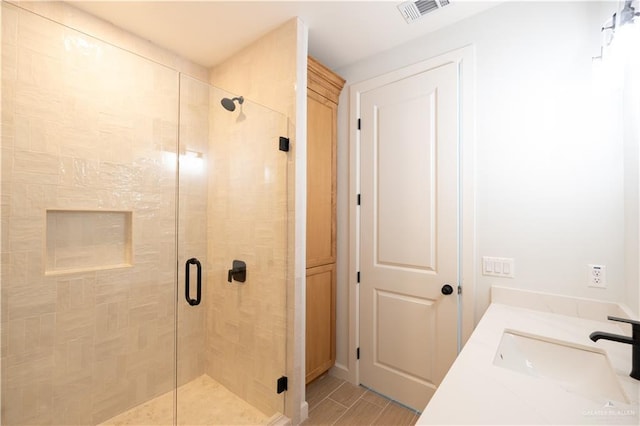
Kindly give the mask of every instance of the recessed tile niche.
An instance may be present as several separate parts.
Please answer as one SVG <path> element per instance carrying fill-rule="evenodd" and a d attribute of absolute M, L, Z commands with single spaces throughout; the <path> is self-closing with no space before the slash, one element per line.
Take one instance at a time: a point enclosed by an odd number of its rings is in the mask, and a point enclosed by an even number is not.
<path fill-rule="evenodd" d="M 116 268 L 132 266 L 132 215 L 131 211 L 75 210 L 46 210 L 46 274 L 55 274 Z"/>

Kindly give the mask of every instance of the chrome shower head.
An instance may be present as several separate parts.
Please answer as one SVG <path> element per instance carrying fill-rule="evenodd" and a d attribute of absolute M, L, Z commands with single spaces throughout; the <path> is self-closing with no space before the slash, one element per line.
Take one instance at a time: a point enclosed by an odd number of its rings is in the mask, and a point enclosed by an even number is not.
<path fill-rule="evenodd" d="M 228 98 L 222 98 L 221 103 L 224 108 L 229 111 L 234 111 L 236 107 L 235 103 L 233 102 L 237 101 L 239 105 L 243 104 L 244 100 L 243 96 L 238 96 L 240 97 Z"/>

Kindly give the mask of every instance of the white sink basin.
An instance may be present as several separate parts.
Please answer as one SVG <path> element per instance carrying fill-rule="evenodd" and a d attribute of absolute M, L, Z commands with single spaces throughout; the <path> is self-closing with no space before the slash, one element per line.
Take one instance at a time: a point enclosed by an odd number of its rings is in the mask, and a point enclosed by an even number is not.
<path fill-rule="evenodd" d="M 613 401 L 630 403 L 623 390 L 605 352 L 598 349 L 506 329 L 498 346 L 493 364 L 497 366 L 542 379 L 551 380 L 557 385 L 569 391 L 606 403 Z"/>

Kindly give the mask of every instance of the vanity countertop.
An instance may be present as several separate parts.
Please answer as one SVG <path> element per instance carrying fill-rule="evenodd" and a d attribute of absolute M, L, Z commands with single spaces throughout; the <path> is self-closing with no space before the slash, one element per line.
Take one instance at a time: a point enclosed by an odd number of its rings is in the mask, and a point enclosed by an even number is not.
<path fill-rule="evenodd" d="M 448 424 L 519 425 L 523 424 L 558 425 L 563 424 L 640 425 L 640 409 L 639 404 L 640 382 L 629 377 L 631 366 L 631 345 L 601 340 L 594 343 L 588 338 L 592 331 L 603 331 L 630 336 L 631 330 L 630 326 L 609 321 L 601 321 L 501 304 L 493 302 L 486 312 L 418 421 L 418 425 Z M 542 336 L 576 345 L 604 349 L 628 399 L 628 403 L 617 401 L 609 401 L 572 391 L 548 379 L 531 376 L 494 365 L 494 358 L 505 329 Z M 591 371 L 583 371 L 587 376 Z"/>

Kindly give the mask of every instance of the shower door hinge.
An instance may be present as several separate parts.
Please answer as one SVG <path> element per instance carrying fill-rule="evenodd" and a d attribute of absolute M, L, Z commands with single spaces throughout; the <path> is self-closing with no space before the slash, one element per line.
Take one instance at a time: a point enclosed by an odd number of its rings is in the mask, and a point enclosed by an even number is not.
<path fill-rule="evenodd" d="M 462 294 L 462 287 L 459 285 L 458 284 L 457 290 L 457 294 Z"/>
<path fill-rule="evenodd" d="M 360 271 L 358 271 L 357 274 L 357 283 L 360 283 Z"/>
<path fill-rule="evenodd" d="M 287 376 L 281 376 L 277 381 L 277 393 L 279 394 L 283 392 L 288 390 L 288 380 Z"/>
<path fill-rule="evenodd" d="M 357 205 L 361 205 L 361 194 L 357 194 Z"/>
<path fill-rule="evenodd" d="M 359 360 L 360 358 L 360 348 L 358 347 L 356 351 L 356 359 Z"/>
<path fill-rule="evenodd" d="M 283 151 L 284 152 L 288 152 L 289 150 L 290 142 L 289 138 L 283 137 L 281 136 L 279 139 L 279 150 Z"/>
<path fill-rule="evenodd" d="M 361 119 L 359 118 L 357 122 L 357 129 L 360 130 L 361 130 Z"/>

